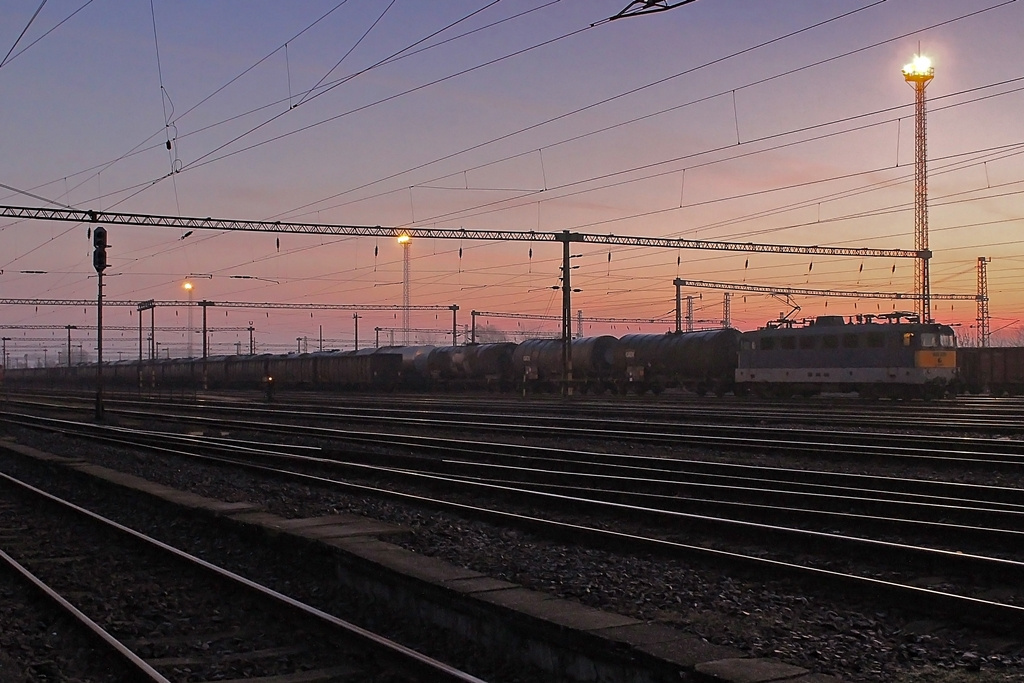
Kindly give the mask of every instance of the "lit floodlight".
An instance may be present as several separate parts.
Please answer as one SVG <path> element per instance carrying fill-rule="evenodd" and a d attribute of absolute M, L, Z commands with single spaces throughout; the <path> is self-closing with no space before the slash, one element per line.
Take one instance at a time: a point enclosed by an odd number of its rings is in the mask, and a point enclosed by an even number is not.
<path fill-rule="evenodd" d="M 915 55 L 911 63 L 904 66 L 902 70 L 903 74 L 907 80 L 924 80 L 931 79 L 934 75 L 934 69 L 930 59 L 923 55 Z"/>
<path fill-rule="evenodd" d="M 192 290 L 193 286 L 191 282 L 185 282 L 183 286 L 185 290 Z"/>
<path fill-rule="evenodd" d="M 411 236 L 407 233 L 403 233 L 398 236 L 397 240 L 399 244 L 404 245 L 408 244 L 411 240 Z"/>

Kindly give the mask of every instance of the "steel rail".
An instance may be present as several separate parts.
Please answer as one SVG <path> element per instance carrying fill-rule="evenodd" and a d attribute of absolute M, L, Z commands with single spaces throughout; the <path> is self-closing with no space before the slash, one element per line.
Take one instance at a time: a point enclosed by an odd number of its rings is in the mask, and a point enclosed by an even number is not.
<path fill-rule="evenodd" d="M 423 470 L 412 470 L 407 467 L 389 467 L 350 462 L 339 462 L 325 456 L 314 457 L 307 455 L 299 455 L 292 453 L 284 453 L 263 447 L 253 448 L 249 446 L 250 442 L 246 441 L 244 446 L 237 446 L 222 439 L 211 439 L 187 435 L 177 435 L 149 430 L 139 430 L 119 428 L 101 427 L 98 431 L 112 433 L 114 438 L 122 438 L 126 435 L 130 436 L 130 444 L 150 448 L 155 447 L 166 451 L 167 444 L 175 442 L 191 446 L 204 445 L 208 447 L 210 441 L 219 450 L 227 450 L 229 454 L 250 456 L 257 455 L 278 458 L 284 457 L 293 462 L 297 459 L 309 462 L 367 470 L 375 472 L 400 473 L 410 476 L 435 477 L 433 473 Z M 972 508 L 966 505 L 961 505 L 957 508 L 950 505 L 939 506 L 934 503 L 915 501 L 903 501 L 864 497 L 859 499 L 849 496 L 836 495 L 835 490 L 850 490 L 849 487 L 828 486 L 819 488 L 834 489 L 828 493 L 816 494 L 831 500 L 843 499 L 865 501 L 877 504 L 912 504 L 923 507 L 939 508 L 946 512 L 956 509 L 967 510 L 977 513 L 1012 515 L 1021 514 L 1021 505 L 1010 507 L 1004 504 L 1002 509 L 998 509 L 999 503 L 966 499 L 957 502 L 964 503 L 977 503 L 981 502 L 997 506 L 993 508 Z M 461 483 L 468 485 L 484 484 L 498 486 L 503 488 L 509 486 L 509 482 L 484 482 L 478 477 L 469 478 L 450 474 L 444 477 L 444 481 Z M 958 529 L 965 532 L 995 534 L 1019 534 L 1014 530 L 951 525 L 940 525 L 949 529 Z M 877 516 L 873 516 L 874 521 L 885 521 L 923 526 L 929 526 L 929 521 L 890 518 L 883 519 Z M 807 491 L 786 491 L 758 489 L 751 489 L 758 493 L 802 495 L 809 495 Z M 383 443 L 387 435 L 373 434 L 362 434 L 362 438 L 377 444 Z M 723 520 L 705 515 L 698 515 L 694 517 L 706 521 L 736 522 L 742 524 L 743 520 Z M 825 511 L 803 508 L 791 508 L 807 514 L 830 514 Z M 662 480 L 649 480 L 659 484 L 677 484 L 698 485 L 687 482 Z M 645 512 L 671 515 L 676 513 L 670 510 L 644 509 Z M 781 482 L 775 479 L 763 479 L 759 481 L 775 485 L 793 482 Z M 873 490 L 866 493 L 884 494 L 903 493 L 894 491 Z M 452 444 L 460 444 L 458 440 L 448 440 L 445 450 L 452 450 Z M 547 473 L 565 476 L 571 474 L 563 470 L 558 472 L 551 471 Z M 720 504 L 731 504 L 731 501 L 720 500 L 710 501 Z M 398 441 L 401 445 L 408 445 L 408 439 L 403 438 Z M 461 465 L 472 464 L 481 468 L 486 466 L 475 463 L 467 463 L 463 461 Z M 599 504 L 608 502 L 588 499 L 590 503 Z M 350 432 L 346 432 L 344 437 L 351 439 L 354 435 Z M 597 477 L 600 475 L 589 473 L 581 476 Z M 679 472 L 665 470 L 666 474 L 680 474 Z M 431 460 L 430 463 L 435 470 L 437 461 Z M 546 491 L 534 491 L 532 493 L 544 495 Z M 626 478 L 616 474 L 615 479 L 622 480 Z M 725 487 L 735 492 L 737 486 Z M 536 466 L 531 466 L 530 471 L 537 472 Z M 500 444 L 487 444 L 494 449 Z M 519 471 L 528 471 L 524 468 L 515 468 Z M 336 434 L 338 430 L 325 430 Z M 94 425 L 84 425 L 92 430 Z M 938 500 L 938 496 L 932 496 L 932 500 Z M 716 484 L 713 488 L 723 488 Z M 639 511 L 642 506 L 634 506 Z M 749 478 L 745 481 L 757 481 Z M 501 467 L 491 465 L 485 467 Z M 808 486 L 802 483 L 798 486 Z M 829 538 L 836 538 L 833 534 Z M 61 423 L 66 421 L 53 421 Z"/>
<path fill-rule="evenodd" d="M 695 459 L 663 458 L 577 451 L 541 446 L 502 444 L 484 441 L 453 440 L 448 438 L 339 429 L 281 423 L 269 423 L 265 419 L 268 415 L 280 418 L 294 417 L 308 419 L 308 414 L 279 412 L 264 413 L 261 409 L 253 414 L 262 418 L 260 423 L 246 422 L 208 416 L 211 410 L 207 407 L 198 411 L 203 415 L 176 416 L 164 410 L 157 412 L 116 409 L 114 413 L 129 417 L 151 420 L 155 417 L 167 421 L 184 421 L 231 429 L 321 436 L 328 438 L 373 444 L 384 442 L 449 454 L 457 451 L 468 454 L 493 453 L 500 448 L 509 456 L 530 458 L 532 462 L 563 461 L 565 453 L 571 453 L 580 466 L 594 467 L 596 463 L 580 460 L 582 456 L 618 460 L 622 463 L 613 466 L 625 469 L 641 469 L 638 463 L 647 462 L 658 465 L 657 471 L 665 471 L 668 464 L 674 465 L 689 476 L 726 476 L 712 472 L 754 472 L 762 477 L 740 477 L 730 474 L 729 479 L 750 480 L 771 479 L 770 475 L 796 477 L 803 481 L 799 485 L 823 487 L 818 480 L 837 481 L 837 489 L 865 491 L 858 482 L 878 483 L 879 479 L 871 475 L 791 468 L 769 467 L 732 463 L 718 463 Z M 988 495 L 984 500 L 999 496 L 1013 500 L 1020 499 L 1024 493 L 1015 488 L 986 486 L 960 482 L 939 482 L 904 478 L 893 479 L 902 489 L 912 488 L 927 490 L 942 489 L 934 495 L 944 500 L 978 500 L 967 496 L 972 493 Z M 830 453 L 835 447 L 827 443 L 817 445 Z M 234 410 L 224 408 L 224 412 L 247 412 L 249 408 Z M 964 461 L 974 466 L 978 461 L 975 457 Z M 331 415 L 324 419 L 337 420 L 337 416 Z M 444 426 L 449 429 L 453 426 L 449 420 Z M 587 438 L 593 438 L 593 431 L 588 431 Z M 759 448 L 764 445 L 755 439 Z M 678 441 L 678 434 L 670 437 Z"/>
<path fill-rule="evenodd" d="M 4 473 L 0 473 L 0 478 L 35 495 L 117 531 L 219 577 L 318 621 L 331 626 L 353 639 L 392 656 L 400 657 L 403 661 L 414 666 L 420 671 L 438 677 L 431 680 L 448 681 L 455 683 L 487 683 L 480 679 L 393 641 L 256 582 L 107 518 L 99 514 L 30 485 Z"/>
<path fill-rule="evenodd" d="M 40 592 L 49 600 L 57 605 L 136 671 L 139 676 L 156 683 L 171 683 L 171 681 L 163 676 L 94 621 L 4 551 L 0 550 L 0 558 L 27 582 Z M 0 473 L 0 477 L 10 480 L 8 475 Z"/>
<path fill-rule="evenodd" d="M 891 591 L 905 600 L 914 600 L 926 610 L 941 605 L 948 615 L 978 618 L 983 623 L 1024 623 L 1024 607 L 884 580 L 774 559 L 748 555 L 665 539 L 633 534 L 472 505 L 450 500 L 398 491 L 263 465 L 232 458 L 201 456 L 192 451 L 146 445 L 154 451 L 214 460 L 277 476 L 284 476 L 311 484 L 333 486 L 364 494 L 369 493 L 420 505 L 543 529 L 550 533 L 567 533 L 580 534 L 607 542 L 611 540 L 625 541 L 633 545 L 675 554 L 685 553 L 756 566 L 763 570 L 782 570 L 789 576 L 795 573 L 821 580 L 836 581 L 845 586 Z M 824 542 L 853 543 L 876 551 L 907 552 L 960 563 L 980 564 L 1014 572 L 1024 571 L 1024 562 L 822 532 L 807 531 L 760 523 L 729 520 L 702 515 L 642 509 L 616 503 L 595 501 L 580 497 L 566 496 L 475 482 L 475 488 L 519 497 L 526 496 L 554 501 L 577 508 L 581 505 L 598 505 L 631 513 L 642 512 L 665 514 L 676 520 L 729 524 L 758 534 L 771 533 L 794 534 Z M 414 476 L 421 480 L 449 484 L 451 480 L 436 475 L 412 473 L 391 468 L 384 469 L 397 475 Z"/>
<path fill-rule="evenodd" d="M 542 474 L 546 465 L 569 466 L 588 471 L 574 472 L 564 469 L 547 473 L 569 476 L 614 478 L 621 481 L 645 481 L 653 484 L 713 488 L 727 490 L 821 498 L 833 501 L 845 500 L 939 508 L 945 511 L 968 510 L 998 514 L 1024 511 L 1024 504 L 981 498 L 958 497 L 957 492 L 1000 495 L 1021 493 L 1015 489 L 923 480 L 891 479 L 886 482 L 904 488 L 867 488 L 854 483 L 864 481 L 878 484 L 879 478 L 866 475 L 685 460 L 575 451 L 478 442 L 469 447 L 465 441 L 427 437 L 398 436 L 377 432 L 355 432 L 333 428 L 325 430 L 301 426 L 264 424 L 259 429 L 280 433 L 314 434 L 351 443 L 400 445 L 449 455 L 457 451 L 470 455 L 493 455 L 500 449 L 523 464 L 518 466 L 447 458 L 442 460 L 414 455 L 405 456 L 413 465 L 426 460 L 429 468 L 436 468 L 439 462 L 448 466 L 507 468 Z M 174 442 L 218 447 L 257 456 L 296 456 L 314 458 L 319 462 L 337 464 L 318 447 L 275 444 L 275 450 L 268 450 L 267 443 L 217 437 L 170 434 L 162 431 L 106 427 L 106 431 L 130 433 L 136 438 L 147 436 L 146 445 Z M 226 421 L 216 418 L 193 418 L 202 424 L 231 429 L 253 429 L 252 424 Z M 740 476 L 736 471 L 779 475 L 775 476 Z M 754 488 L 757 483 L 788 487 L 781 489 Z M 687 477 L 683 479 L 654 479 L 655 476 Z M 918 488 L 932 493 L 917 493 L 907 488 Z M 606 470 L 613 474 L 594 473 L 593 469 Z M 604 461 L 582 459 L 601 456 Z M 650 462 L 650 466 L 636 464 L 643 461 Z M 978 509 L 979 504 L 992 506 Z M 668 462 L 677 467 L 667 468 Z"/>
<path fill-rule="evenodd" d="M 630 425 L 655 424 L 660 420 L 676 424 L 713 419 L 716 423 L 747 424 L 769 420 L 781 424 L 819 423 L 825 418 L 833 425 L 891 428 L 894 422 L 919 432 L 926 427 L 939 428 L 943 431 L 983 431 L 1009 435 L 1024 433 L 1024 404 L 1010 399 L 976 399 L 932 404 L 927 408 L 911 405 L 869 404 L 853 401 L 849 404 L 809 405 L 805 402 L 763 405 L 747 400 L 740 402 L 726 399 L 710 403 L 676 397 L 655 401 L 626 399 L 567 403 L 539 400 L 525 402 L 517 398 L 504 399 L 474 395 L 465 400 L 408 395 L 402 397 L 402 407 L 396 407 L 393 394 L 387 397 L 325 393 L 322 397 L 283 392 L 277 395 L 276 406 L 286 405 L 294 410 L 322 411 L 326 406 L 340 416 L 390 422 L 408 416 L 430 415 L 442 411 L 452 415 L 483 415 L 496 420 L 495 411 L 514 413 L 514 420 L 521 422 L 525 419 L 553 423 L 566 420 L 566 416 L 599 418 L 603 423 L 621 419 Z M 208 406 L 238 405 L 239 392 L 234 392 L 229 400 L 223 393 L 203 392 L 200 404 Z M 195 400 L 172 401 L 171 397 L 155 395 L 158 399 L 149 403 L 171 406 L 187 405 Z M 131 396 L 131 402 L 138 403 L 138 397 L 129 392 L 114 392 L 111 399 Z M 20 388 L 10 397 L 42 395 Z M 65 390 L 60 394 L 65 397 L 83 396 L 91 399 L 92 395 Z M 895 438 L 917 439 L 921 436 L 900 433 Z"/>
<path fill-rule="evenodd" d="M 832 454 L 897 458 L 935 463 L 969 461 L 976 464 L 998 465 L 1018 467 L 1024 466 L 1024 442 L 949 436 L 927 437 L 919 434 L 860 432 L 776 427 L 637 422 L 628 420 L 594 419 L 589 423 L 577 418 L 572 426 L 533 423 L 531 436 L 679 443 L 679 438 L 685 438 L 687 445 L 746 448 L 775 451 L 817 451 Z M 391 423 L 399 421 L 405 427 L 458 428 L 477 431 L 511 431 L 521 434 L 524 423 L 522 415 L 510 415 L 501 423 L 476 419 L 460 419 L 455 413 L 447 413 L 442 417 L 401 415 L 401 409 L 397 407 L 392 415 L 381 414 L 376 421 Z M 307 419 L 311 417 L 308 413 L 293 409 L 230 406 L 222 407 L 205 403 L 192 409 L 206 414 L 213 412 L 232 412 Z M 345 418 L 344 413 L 335 412 L 328 415 L 333 419 Z M 487 419 L 494 420 L 494 415 L 485 415 Z M 481 417 L 470 412 L 469 417 Z M 180 403 L 177 408 L 188 408 Z"/>

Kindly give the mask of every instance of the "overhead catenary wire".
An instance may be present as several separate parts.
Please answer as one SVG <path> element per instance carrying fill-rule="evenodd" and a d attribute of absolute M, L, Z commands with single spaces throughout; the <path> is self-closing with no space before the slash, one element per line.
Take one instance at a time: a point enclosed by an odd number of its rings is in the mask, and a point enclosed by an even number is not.
<path fill-rule="evenodd" d="M 0 69 L 4 66 L 19 43 L 34 22 L 45 5 L 48 0 L 42 0 L 42 1 L 31 17 L 26 25 L 12 45 L 8 52 L 0 62 Z"/>

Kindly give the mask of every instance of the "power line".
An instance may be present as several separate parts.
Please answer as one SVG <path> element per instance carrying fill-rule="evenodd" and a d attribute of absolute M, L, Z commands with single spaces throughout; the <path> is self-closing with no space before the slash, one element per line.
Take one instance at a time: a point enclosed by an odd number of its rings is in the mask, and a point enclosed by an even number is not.
<path fill-rule="evenodd" d="M 0 67 L 7 63 L 8 59 L 20 41 L 24 36 L 45 5 L 48 0 L 42 0 L 39 6 L 29 20 L 27 24 L 13 44 L 8 52 L 2 60 L 0 60 Z"/>
<path fill-rule="evenodd" d="M 877 2 L 870 5 L 797 30 L 730 54 L 698 65 L 661 79 L 640 86 L 514 131 L 460 150 L 376 180 L 298 207 L 287 213 L 291 213 L 374 185 L 484 147 L 541 127 L 576 115 L 678 78 L 772 44 L 845 17 L 881 3 Z M 547 146 L 552 147 L 567 142 L 577 140 L 584 136 L 576 136 Z M 520 153 L 487 164 L 499 163 L 524 155 Z M 449 174 L 426 182 L 432 182 L 453 175 Z M 324 210 L 336 207 L 326 207 Z"/>

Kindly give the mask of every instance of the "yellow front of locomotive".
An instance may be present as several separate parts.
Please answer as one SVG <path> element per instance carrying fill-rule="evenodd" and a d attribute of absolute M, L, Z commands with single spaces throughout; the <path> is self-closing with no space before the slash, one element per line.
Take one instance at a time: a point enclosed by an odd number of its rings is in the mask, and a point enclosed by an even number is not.
<path fill-rule="evenodd" d="M 947 387 L 955 381 L 957 370 L 956 338 L 952 328 L 944 325 L 930 325 L 918 332 L 914 352 L 914 361 L 915 367 L 923 382 L 928 385 Z"/>
<path fill-rule="evenodd" d="M 956 361 L 956 351 L 953 349 L 919 349 L 915 355 L 915 367 L 925 369 L 950 369 L 955 370 L 957 366 Z"/>

